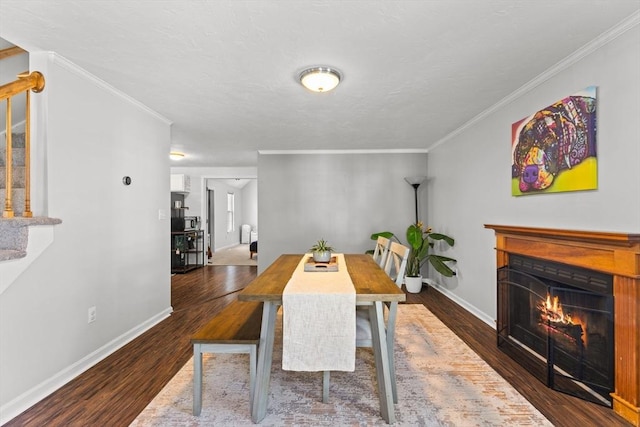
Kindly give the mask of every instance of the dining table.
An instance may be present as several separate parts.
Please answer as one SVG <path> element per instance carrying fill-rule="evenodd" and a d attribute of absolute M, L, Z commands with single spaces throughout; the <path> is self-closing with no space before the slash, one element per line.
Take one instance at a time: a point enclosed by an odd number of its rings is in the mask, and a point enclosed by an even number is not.
<path fill-rule="evenodd" d="M 357 306 L 368 306 L 371 326 L 381 417 L 389 424 L 395 423 L 395 416 L 392 387 L 393 368 L 389 353 L 393 351 L 393 345 L 387 341 L 384 310 L 386 305 L 390 311 L 390 316 L 395 316 L 398 303 L 406 300 L 406 295 L 375 262 L 369 254 L 344 254 L 345 264 L 355 290 Z M 251 418 L 254 423 L 260 423 L 267 415 L 269 386 L 273 357 L 277 311 L 283 302 L 283 291 L 305 254 L 282 254 L 238 294 L 238 301 L 263 301 L 263 309 L 260 340 L 258 352 L 256 381 L 251 404 Z M 327 272 L 314 272 L 309 274 L 326 275 L 330 278 Z"/>

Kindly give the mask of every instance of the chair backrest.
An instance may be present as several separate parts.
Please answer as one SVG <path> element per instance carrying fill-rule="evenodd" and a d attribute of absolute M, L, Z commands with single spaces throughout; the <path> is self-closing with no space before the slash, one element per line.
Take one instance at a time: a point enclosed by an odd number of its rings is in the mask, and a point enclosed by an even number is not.
<path fill-rule="evenodd" d="M 385 263 L 391 240 L 380 235 L 377 239 L 374 251 L 373 258 L 376 263 L 382 268 L 384 268 Z"/>
<path fill-rule="evenodd" d="M 399 287 L 401 287 L 403 282 L 408 258 L 410 252 L 410 248 L 398 243 L 392 241 L 390 244 L 387 259 L 383 270 L 392 278 Z"/>

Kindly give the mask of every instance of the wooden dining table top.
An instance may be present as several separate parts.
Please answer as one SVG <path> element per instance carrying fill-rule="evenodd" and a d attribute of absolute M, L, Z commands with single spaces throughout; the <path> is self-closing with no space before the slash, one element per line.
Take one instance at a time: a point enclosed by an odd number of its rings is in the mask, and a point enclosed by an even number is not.
<path fill-rule="evenodd" d="M 346 265 L 356 292 L 356 302 L 365 302 L 383 301 L 388 302 L 401 302 L 406 300 L 406 295 L 375 262 L 369 254 L 344 254 Z M 283 254 L 278 258 L 264 271 L 245 287 L 238 295 L 238 299 L 242 301 L 263 301 L 282 303 L 282 293 L 294 271 L 305 254 Z M 329 272 L 310 272 L 307 274 L 332 274 Z"/>

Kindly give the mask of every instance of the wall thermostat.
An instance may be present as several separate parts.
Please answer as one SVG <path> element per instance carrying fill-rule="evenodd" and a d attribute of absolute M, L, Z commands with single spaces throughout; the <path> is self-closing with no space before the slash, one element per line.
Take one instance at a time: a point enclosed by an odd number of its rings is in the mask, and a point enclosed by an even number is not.
<path fill-rule="evenodd" d="M 123 184 L 128 186 L 129 185 L 131 184 L 131 178 L 128 176 L 124 176 L 122 180 Z"/>

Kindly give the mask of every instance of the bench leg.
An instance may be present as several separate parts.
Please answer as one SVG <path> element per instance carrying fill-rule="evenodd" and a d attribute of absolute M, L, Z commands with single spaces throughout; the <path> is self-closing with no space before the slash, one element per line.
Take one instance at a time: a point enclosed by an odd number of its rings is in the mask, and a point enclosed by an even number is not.
<path fill-rule="evenodd" d="M 323 403 L 328 403 L 329 390 L 330 380 L 330 371 L 323 371 L 323 386 L 322 399 Z"/>
<path fill-rule="evenodd" d="M 202 403 L 202 357 L 201 344 L 194 344 L 194 352 L 193 359 L 194 363 L 193 372 L 193 415 L 196 416 L 200 415 L 201 411 Z"/>

